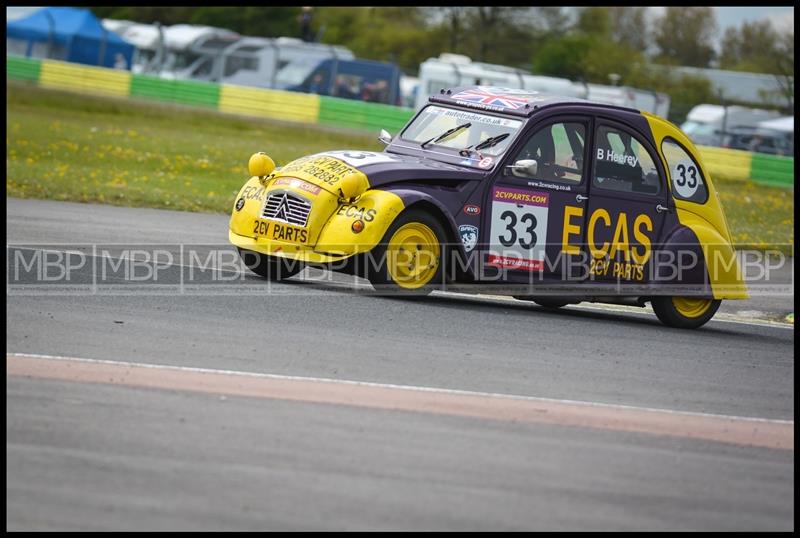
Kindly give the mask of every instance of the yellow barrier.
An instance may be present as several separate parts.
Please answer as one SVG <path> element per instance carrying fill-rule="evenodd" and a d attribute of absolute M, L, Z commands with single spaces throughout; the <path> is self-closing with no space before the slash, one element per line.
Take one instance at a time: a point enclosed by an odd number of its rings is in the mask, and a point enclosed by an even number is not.
<path fill-rule="evenodd" d="M 58 89 L 73 90 L 82 92 L 123 97 L 128 97 L 130 87 L 131 73 L 127 71 L 78 65 L 50 60 L 42 61 L 39 83 L 42 87 Z"/>
<path fill-rule="evenodd" d="M 299 93 L 243 87 L 223 84 L 220 96 L 219 109 L 224 112 L 259 116 L 269 118 L 298 122 L 317 123 L 320 103 L 319 96 Z"/>
<path fill-rule="evenodd" d="M 717 179 L 721 179 L 747 181 L 750 177 L 751 171 L 752 153 L 745 151 L 726 148 L 703 146 L 697 146 L 703 160 L 703 163 L 708 170 L 712 178 Z"/>

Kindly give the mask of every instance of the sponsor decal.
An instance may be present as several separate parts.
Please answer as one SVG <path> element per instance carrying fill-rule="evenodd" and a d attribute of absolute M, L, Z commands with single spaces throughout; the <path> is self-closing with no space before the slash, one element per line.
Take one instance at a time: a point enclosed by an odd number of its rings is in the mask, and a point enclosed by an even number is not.
<path fill-rule="evenodd" d="M 480 206 L 469 204 L 471 205 L 465 205 L 463 208 L 463 212 L 468 215 L 478 215 L 482 212 Z"/>
<path fill-rule="evenodd" d="M 350 174 L 357 173 L 356 169 L 339 159 L 322 154 L 298 159 L 290 163 L 281 169 L 281 175 L 288 175 L 299 172 L 304 172 L 329 185 L 335 185 L 342 179 Z"/>
<path fill-rule="evenodd" d="M 535 260 L 530 260 L 517 257 L 509 257 L 490 254 L 487 260 L 487 265 L 508 269 L 532 271 L 540 271 L 543 267 L 543 260 L 533 259 Z"/>
<path fill-rule="evenodd" d="M 236 211 L 240 211 L 243 207 L 245 203 L 245 199 L 242 197 L 240 197 L 237 201 L 235 207 Z"/>
<path fill-rule="evenodd" d="M 377 214 L 377 209 L 362 207 L 360 208 L 355 205 L 349 204 L 345 204 L 340 207 L 337 212 L 337 215 L 344 216 L 358 220 L 362 220 L 368 222 L 372 222 Z"/>
<path fill-rule="evenodd" d="M 491 157 L 485 157 L 480 160 L 478 164 L 479 169 L 480 168 L 485 169 L 491 168 L 492 165 L 494 161 Z"/>
<path fill-rule="evenodd" d="M 512 188 L 499 187 L 495 187 L 493 191 L 493 200 L 503 202 L 511 202 L 531 205 L 535 205 L 547 207 L 549 204 L 549 193 L 524 190 Z"/>
<path fill-rule="evenodd" d="M 270 239 L 305 244 L 308 238 L 308 232 L 306 229 L 293 226 L 288 224 L 273 222 L 267 222 L 262 220 L 256 219 L 254 223 L 253 233 L 257 236 L 265 237 Z"/>
<path fill-rule="evenodd" d="M 555 190 L 569 191 L 573 190 L 571 185 L 556 184 L 546 183 L 539 181 L 527 181 L 528 186 L 544 188 Z"/>
<path fill-rule="evenodd" d="M 484 110 L 499 112 L 505 111 L 506 110 L 502 107 L 482 104 L 478 103 L 474 103 L 467 101 L 457 101 L 457 104 L 468 107 L 477 108 Z"/>
<path fill-rule="evenodd" d="M 274 185 L 287 185 L 291 187 L 299 189 L 309 193 L 313 195 L 317 195 L 321 191 L 320 187 L 307 182 L 300 179 L 294 178 L 282 177 L 275 180 Z"/>
<path fill-rule="evenodd" d="M 280 240 L 304 244 L 307 242 L 307 230 L 302 228 L 295 227 L 287 224 L 272 223 L 272 231 L 271 235 L 272 239 Z"/>
<path fill-rule="evenodd" d="M 543 268 L 547 235 L 549 204 L 549 193 L 505 187 L 494 187 L 492 198 L 492 210 L 490 234 L 490 250 L 487 261 L 488 265 L 517 270 L 538 271 Z"/>
<path fill-rule="evenodd" d="M 481 105 L 503 109 L 510 109 L 515 110 L 523 107 L 532 101 L 537 92 L 527 91 L 520 92 L 506 88 L 479 86 L 479 87 L 460 92 L 457 94 L 453 95 L 453 99 L 467 103 Z"/>
<path fill-rule="evenodd" d="M 564 211 L 564 225 L 562 239 L 562 252 L 569 254 L 579 254 L 581 250 L 579 243 L 583 235 L 582 224 L 586 222 L 586 241 L 592 258 L 589 275 L 619 279 L 641 281 L 644 277 L 644 266 L 650 258 L 652 241 L 650 235 L 653 231 L 653 222 L 649 215 L 643 213 L 630 218 L 626 212 L 622 211 L 614 217 L 604 208 L 596 208 L 587 219 L 583 220 L 583 207 L 566 205 Z M 573 237 L 577 242 L 572 242 Z"/>
<path fill-rule="evenodd" d="M 263 186 L 255 187 L 257 186 L 245 186 L 242 192 L 242 196 L 245 200 L 249 200 L 256 199 L 263 201 L 266 190 Z"/>
<path fill-rule="evenodd" d="M 455 118 L 459 123 L 468 122 L 514 128 L 517 128 L 523 123 L 519 120 L 514 120 L 470 112 L 435 106 L 430 106 L 424 110 L 426 114 L 434 114 L 439 116 Z"/>
<path fill-rule="evenodd" d="M 257 235 L 266 236 L 269 230 L 269 223 L 256 219 L 254 223 L 253 233 Z"/>
<path fill-rule="evenodd" d="M 478 227 L 471 225 L 461 225 L 459 228 L 459 232 L 466 252 L 472 251 L 475 247 L 477 243 L 478 239 Z"/>

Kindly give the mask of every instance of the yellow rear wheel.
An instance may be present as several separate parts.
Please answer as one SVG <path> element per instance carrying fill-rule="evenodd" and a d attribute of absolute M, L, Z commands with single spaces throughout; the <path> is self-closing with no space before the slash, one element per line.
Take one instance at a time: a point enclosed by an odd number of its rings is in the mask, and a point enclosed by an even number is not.
<path fill-rule="evenodd" d="M 666 325 L 679 328 L 697 328 L 708 322 L 715 314 L 721 304 L 720 300 L 704 298 L 674 296 L 676 297 L 652 297 L 651 304 L 653 309 L 659 319 Z"/>
<path fill-rule="evenodd" d="M 687 318 L 698 318 L 707 312 L 711 307 L 714 301 L 710 299 L 705 299 L 686 297 L 672 297 L 672 303 L 678 313 Z"/>

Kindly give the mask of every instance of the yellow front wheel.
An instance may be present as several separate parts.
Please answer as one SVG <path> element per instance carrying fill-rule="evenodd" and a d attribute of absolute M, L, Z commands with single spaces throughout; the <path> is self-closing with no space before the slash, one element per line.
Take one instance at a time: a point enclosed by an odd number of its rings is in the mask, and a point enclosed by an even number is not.
<path fill-rule="evenodd" d="M 652 298 L 651 305 L 659 320 L 666 325 L 679 328 L 697 328 L 708 322 L 715 314 L 721 304 L 721 300 L 691 297 L 666 296 Z"/>
<path fill-rule="evenodd" d="M 444 229 L 437 219 L 427 213 L 417 210 L 412 210 L 401 214 L 390 227 L 379 245 L 374 248 L 368 255 L 369 280 L 377 290 L 404 295 L 427 295 L 435 285 L 442 282 L 445 238 Z"/>

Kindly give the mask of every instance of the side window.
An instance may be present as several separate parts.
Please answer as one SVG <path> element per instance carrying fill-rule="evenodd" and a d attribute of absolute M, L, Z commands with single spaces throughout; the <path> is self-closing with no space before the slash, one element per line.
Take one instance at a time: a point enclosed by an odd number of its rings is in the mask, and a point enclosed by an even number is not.
<path fill-rule="evenodd" d="M 597 136 L 594 155 L 594 174 L 593 185 L 600 188 L 618 191 L 658 195 L 661 189 L 661 181 L 653 158 L 643 144 L 638 141 L 636 137 L 625 131 L 606 126 L 599 126 L 597 130 Z"/>
<path fill-rule="evenodd" d="M 514 161 L 534 159 L 537 163 L 535 174 L 516 173 L 513 175 L 547 181 L 567 182 L 576 184 L 582 181 L 584 155 L 585 127 L 582 123 L 559 123 L 548 125 L 533 134 L 520 152 L 515 157 Z"/>
<path fill-rule="evenodd" d="M 662 144 L 662 151 L 669 167 L 673 195 L 676 199 L 685 200 L 701 204 L 707 202 L 708 192 L 700 167 L 684 149 L 674 141 L 670 139 L 665 139 Z"/>

